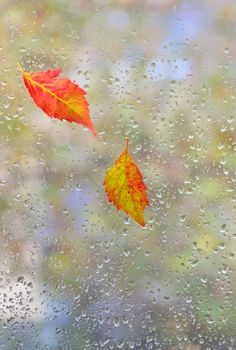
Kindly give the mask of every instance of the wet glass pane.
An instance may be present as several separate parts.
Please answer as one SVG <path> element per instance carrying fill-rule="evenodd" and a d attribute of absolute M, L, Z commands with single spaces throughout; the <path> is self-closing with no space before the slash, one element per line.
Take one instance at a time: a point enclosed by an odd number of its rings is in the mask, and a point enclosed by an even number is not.
<path fill-rule="evenodd" d="M 236 349 L 236 230 L 236 131 L 235 118 L 236 96 L 235 64 L 236 0 L 145 0 L 30 0 L 0 0 L 0 60 L 1 64 L 0 131 L 1 153 L 0 182 L 0 349 L 99 350 L 121 349 L 126 350 L 231 350 Z M 62 68 L 61 76 L 68 77 L 86 91 L 92 120 L 97 131 L 97 139 L 85 126 L 48 117 L 33 101 L 24 85 L 20 71 L 15 67 L 18 61 L 26 72 Z M 145 228 L 122 211 L 118 211 L 108 200 L 103 185 L 104 175 L 122 152 L 127 138 L 133 159 L 143 175 L 148 192 L 150 206 L 145 209 Z"/>

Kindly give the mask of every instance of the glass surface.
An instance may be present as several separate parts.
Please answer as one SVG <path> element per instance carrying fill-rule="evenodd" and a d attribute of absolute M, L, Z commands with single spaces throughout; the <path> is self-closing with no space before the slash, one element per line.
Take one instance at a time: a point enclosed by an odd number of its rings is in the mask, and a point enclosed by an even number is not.
<path fill-rule="evenodd" d="M 1 160 L 0 175 L 0 349 L 98 350 L 102 349 L 151 350 L 225 350 L 236 349 L 236 191 L 236 127 L 235 123 L 236 53 L 235 39 L 236 29 L 236 0 L 185 0 L 69 0 L 0 0 L 1 119 L 0 123 Z M 86 90 L 92 118 L 98 134 L 96 138 L 83 126 L 49 118 L 33 102 L 16 67 L 18 61 L 26 71 L 44 71 L 61 67 L 62 75 L 74 80 Z M 133 158 L 143 175 L 148 191 L 150 206 L 145 211 L 146 226 L 142 228 L 130 217 L 109 204 L 103 186 L 104 175 L 124 149 L 127 136 Z"/>

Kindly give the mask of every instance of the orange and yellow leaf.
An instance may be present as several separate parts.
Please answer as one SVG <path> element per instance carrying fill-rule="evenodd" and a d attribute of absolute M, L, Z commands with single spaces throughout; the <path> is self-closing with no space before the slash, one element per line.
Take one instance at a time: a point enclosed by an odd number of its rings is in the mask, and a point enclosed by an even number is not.
<path fill-rule="evenodd" d="M 57 78 L 61 72 L 61 69 L 55 70 L 49 70 L 45 72 L 25 72 L 18 63 L 17 65 L 22 74 L 25 85 L 34 101 L 36 105 L 40 108 L 50 117 L 54 117 L 61 120 L 65 119 L 66 121 L 82 124 L 88 128 L 96 135 L 95 129 L 91 120 L 87 101 L 85 97 L 86 92 L 67 78 Z"/>
<path fill-rule="evenodd" d="M 122 209 L 126 213 L 135 219 L 139 224 L 143 226 L 145 225 L 144 218 L 144 214 L 143 214 L 145 207 L 149 205 L 149 203 L 145 184 L 144 183 L 142 175 L 138 168 L 133 161 L 128 151 L 128 139 L 126 146 L 123 152 L 112 167 L 107 171 L 104 181 L 105 191 L 106 191 L 109 202 L 113 202 L 117 209 L 118 210 Z"/>

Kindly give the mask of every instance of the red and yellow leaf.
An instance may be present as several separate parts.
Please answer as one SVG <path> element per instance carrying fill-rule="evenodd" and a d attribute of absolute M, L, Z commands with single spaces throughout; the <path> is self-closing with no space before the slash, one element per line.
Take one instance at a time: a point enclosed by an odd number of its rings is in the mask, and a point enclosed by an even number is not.
<path fill-rule="evenodd" d="M 144 183 L 142 175 L 138 168 L 133 161 L 128 151 L 128 139 L 126 146 L 123 152 L 112 167 L 107 171 L 104 181 L 105 190 L 107 194 L 109 202 L 113 202 L 117 209 L 118 210 L 122 209 L 126 213 L 133 217 L 140 225 L 144 226 L 144 214 L 143 214 L 145 207 L 149 205 L 149 203 L 145 184 Z"/>
<path fill-rule="evenodd" d="M 57 78 L 61 72 L 61 69 L 55 70 L 49 70 L 45 72 L 25 72 L 18 63 L 17 65 L 22 74 L 25 85 L 34 101 L 36 105 L 40 108 L 50 117 L 54 117 L 61 120 L 65 119 L 70 122 L 74 122 L 85 126 L 92 131 L 95 136 L 97 134 L 91 120 L 87 101 L 85 97 L 86 92 L 67 78 Z"/>

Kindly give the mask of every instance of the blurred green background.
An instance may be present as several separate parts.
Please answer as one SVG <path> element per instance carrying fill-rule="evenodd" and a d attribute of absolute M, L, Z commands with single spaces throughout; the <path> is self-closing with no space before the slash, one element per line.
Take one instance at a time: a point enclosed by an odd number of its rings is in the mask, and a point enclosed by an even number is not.
<path fill-rule="evenodd" d="M 0 0 L 1 115 L 0 123 L 1 160 L 0 175 L 0 349 L 98 350 L 103 349 L 146 350 L 150 349 L 221 350 L 236 349 L 236 191 L 236 130 L 235 126 L 236 48 L 236 0 L 145 0 L 36 0 Z M 16 67 L 18 61 L 26 71 L 38 71 L 62 67 L 62 74 L 75 81 L 88 92 L 91 115 L 98 133 L 97 139 L 83 126 L 48 118 L 33 102 Z M 105 173 L 123 150 L 126 136 L 130 141 L 130 148 L 133 158 L 143 174 L 148 188 L 150 207 L 145 210 L 146 227 L 142 228 L 134 221 L 108 204 L 102 184 Z"/>

